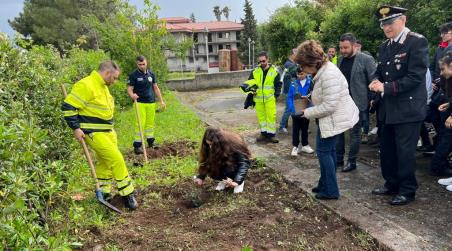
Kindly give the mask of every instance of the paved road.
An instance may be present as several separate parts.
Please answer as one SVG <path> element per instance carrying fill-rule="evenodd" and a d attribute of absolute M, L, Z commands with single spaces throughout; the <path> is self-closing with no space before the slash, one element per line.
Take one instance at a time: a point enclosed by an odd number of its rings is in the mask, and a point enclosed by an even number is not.
<path fill-rule="evenodd" d="M 417 159 L 418 164 L 417 175 L 419 186 L 416 201 L 406 206 L 398 207 L 390 206 L 387 202 L 390 198 L 370 195 L 370 191 L 383 183 L 378 164 L 378 148 L 362 145 L 358 167 L 355 171 L 348 173 L 338 172 L 337 176 L 342 195 L 340 200 L 321 202 L 372 235 L 384 246 L 396 250 L 452 250 L 452 193 L 446 191 L 444 187 L 437 184 L 437 179 L 426 175 L 430 158 L 419 155 Z M 291 147 L 291 135 L 278 135 L 281 143 L 264 145 L 255 143 L 255 138 L 258 134 L 257 121 L 254 110 L 243 110 L 244 95 L 236 88 L 204 91 L 200 92 L 180 92 L 176 95 L 186 104 L 192 107 L 207 124 L 235 130 L 244 135 L 252 150 L 254 155 L 267 158 L 269 166 L 281 172 L 287 179 L 296 183 L 308 192 L 317 182 L 319 175 L 319 168 L 317 160 L 314 155 L 302 154 L 296 157 L 290 156 Z M 316 131 L 315 124 L 311 122 L 310 129 L 310 146 L 315 147 L 314 135 Z M 282 113 L 284 104 L 278 103 L 278 118 Z M 292 129 L 289 123 L 289 131 Z"/>

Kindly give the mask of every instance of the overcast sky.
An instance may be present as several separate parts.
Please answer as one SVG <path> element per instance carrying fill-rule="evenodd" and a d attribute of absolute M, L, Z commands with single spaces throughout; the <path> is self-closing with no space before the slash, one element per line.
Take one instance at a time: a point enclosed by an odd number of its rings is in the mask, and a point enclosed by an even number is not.
<path fill-rule="evenodd" d="M 160 6 L 159 16 L 162 17 L 177 17 L 176 16 L 189 17 L 191 13 L 194 13 L 197 21 L 211 21 L 216 19 L 213 13 L 213 6 L 218 5 L 222 8 L 227 5 L 231 10 L 229 20 L 240 22 L 240 18 L 243 17 L 243 10 L 244 0 L 156 0 L 152 2 Z M 22 12 L 23 4 L 23 0 L 0 0 L 0 31 L 5 32 L 10 36 L 14 34 L 14 32 L 8 24 L 8 19 L 12 19 Z M 269 16 L 272 14 L 275 9 L 284 5 L 293 3 L 293 0 L 251 0 L 255 16 L 259 23 L 267 21 Z M 131 4 L 136 5 L 139 9 L 143 7 L 143 0 L 128 0 Z"/>

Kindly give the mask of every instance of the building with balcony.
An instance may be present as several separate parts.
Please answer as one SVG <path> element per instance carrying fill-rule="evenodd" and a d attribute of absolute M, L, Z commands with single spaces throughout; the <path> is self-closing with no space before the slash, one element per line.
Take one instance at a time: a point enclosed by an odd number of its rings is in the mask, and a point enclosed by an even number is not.
<path fill-rule="evenodd" d="M 240 32 L 244 29 L 242 24 L 230 21 L 191 22 L 191 19 L 180 17 L 174 17 L 170 18 L 162 18 L 166 23 L 167 30 L 175 37 L 176 41 L 182 41 L 185 39 L 193 39 L 195 45 L 186 53 L 187 57 L 185 61 L 179 59 L 169 50 L 165 50 L 168 66 L 170 71 L 208 71 L 207 64 L 207 55 L 208 53 L 209 72 L 213 72 L 217 71 L 219 63 L 219 50 L 226 49 L 235 50 L 239 47 L 240 39 Z"/>

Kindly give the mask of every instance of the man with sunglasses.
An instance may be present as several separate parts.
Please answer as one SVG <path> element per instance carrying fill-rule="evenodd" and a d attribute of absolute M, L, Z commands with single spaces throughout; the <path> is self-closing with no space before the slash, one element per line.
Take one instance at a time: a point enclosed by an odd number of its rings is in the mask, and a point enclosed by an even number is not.
<path fill-rule="evenodd" d="M 145 137 L 149 146 L 153 148 L 155 139 L 154 136 L 154 126 L 156 105 L 155 102 L 157 96 L 160 101 L 160 105 L 163 110 L 167 107 L 162 97 L 161 93 L 157 84 L 157 80 L 155 74 L 147 68 L 147 59 L 143 56 L 138 56 L 136 59 L 137 69 L 129 75 L 127 93 L 133 101 L 137 101 L 133 106 L 137 105 Z M 137 119 L 135 122 L 135 130 L 133 146 L 135 154 L 143 154 L 143 151 L 140 130 Z"/>
<path fill-rule="evenodd" d="M 413 201 L 418 186 L 415 175 L 416 158 L 415 153 L 421 125 L 426 115 L 426 75 L 428 64 L 428 44 L 425 37 L 411 31 L 405 27 L 406 19 L 405 13 L 408 9 L 392 6 L 382 6 L 377 10 L 376 15 L 379 19 L 381 27 L 388 39 L 378 48 L 378 63 L 375 78 L 369 85 L 370 90 L 378 93 L 381 98 L 379 106 L 379 119 L 382 123 L 380 158 L 382 173 L 385 182 L 383 187 L 372 190 L 374 195 L 391 195 L 395 196 L 388 202 L 392 205 L 404 205 Z"/>
<path fill-rule="evenodd" d="M 258 54 L 258 61 L 260 66 L 256 67 L 251 73 L 248 80 L 245 82 L 250 86 L 257 86 L 254 96 L 255 107 L 261 134 L 256 140 L 258 142 L 266 142 L 277 143 L 280 141 L 275 137 L 276 129 L 276 100 L 280 94 L 282 85 L 277 68 L 268 62 L 268 56 L 266 52 L 262 52 Z"/>

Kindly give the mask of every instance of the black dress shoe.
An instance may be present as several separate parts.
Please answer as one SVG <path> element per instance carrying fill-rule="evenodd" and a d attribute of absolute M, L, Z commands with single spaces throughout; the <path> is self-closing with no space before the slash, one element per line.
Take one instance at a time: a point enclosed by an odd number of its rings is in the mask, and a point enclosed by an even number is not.
<path fill-rule="evenodd" d="M 373 190 L 372 189 L 372 194 L 377 195 L 395 195 L 399 192 L 392 190 L 391 190 L 385 187 L 380 187 L 382 188 L 377 188 Z"/>
<path fill-rule="evenodd" d="M 414 197 L 410 197 L 402 195 L 397 195 L 388 203 L 391 205 L 405 205 L 413 201 L 414 201 Z"/>
<path fill-rule="evenodd" d="M 314 193 L 319 193 L 320 191 L 320 189 L 316 186 L 317 187 L 314 187 L 310 190 Z"/>
<path fill-rule="evenodd" d="M 347 165 L 343 167 L 342 172 L 349 172 L 356 169 L 356 163 L 352 163 L 350 162 L 348 163 L 347 164 Z"/>
<path fill-rule="evenodd" d="M 334 197 L 324 195 L 319 193 L 315 195 L 315 198 L 321 200 L 337 200 L 338 198 L 339 197 L 333 196 Z"/>

